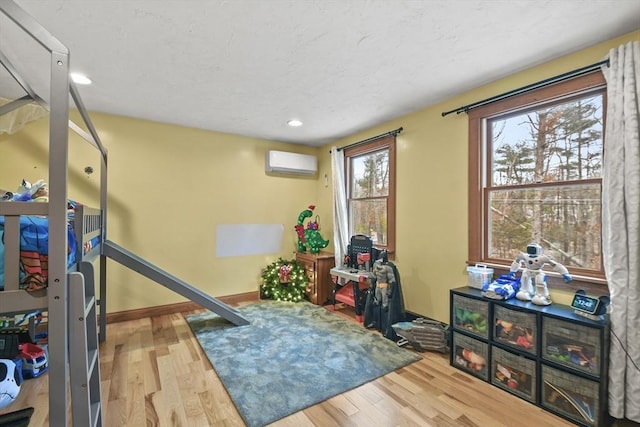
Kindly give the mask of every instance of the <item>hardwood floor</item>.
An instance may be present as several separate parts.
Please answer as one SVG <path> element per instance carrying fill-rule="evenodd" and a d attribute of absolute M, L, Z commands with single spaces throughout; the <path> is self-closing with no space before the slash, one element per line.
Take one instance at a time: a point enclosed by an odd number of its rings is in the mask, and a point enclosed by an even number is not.
<path fill-rule="evenodd" d="M 182 314 L 166 314 L 158 316 L 107 324 L 107 341 L 100 347 L 104 425 L 113 427 L 168 426 L 244 426 L 243 422 L 187 324 Z M 271 424 L 276 427 L 333 426 L 506 426 L 568 426 L 572 424 L 537 407 L 449 366 L 449 356 L 433 352 L 424 352 L 422 360 L 383 377 Z M 30 406 L 35 408 L 30 427 L 48 426 L 47 374 L 39 378 L 25 381 L 18 400 L 2 412 Z M 354 321 L 353 313 L 347 308 L 335 313 Z"/>

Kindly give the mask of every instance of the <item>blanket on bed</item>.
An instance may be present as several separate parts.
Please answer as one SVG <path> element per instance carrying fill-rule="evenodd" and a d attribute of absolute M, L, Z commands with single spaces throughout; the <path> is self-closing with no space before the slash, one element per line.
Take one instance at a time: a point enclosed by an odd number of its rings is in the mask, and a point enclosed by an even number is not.
<path fill-rule="evenodd" d="M 48 218 L 36 216 L 20 216 L 20 288 L 30 291 L 41 289 L 47 287 L 48 271 L 48 244 L 49 240 L 48 225 Z M 70 221 L 67 228 L 68 236 L 67 265 L 72 265 L 76 260 L 76 241 Z M 0 216 L 0 288 L 4 289 L 4 217 Z"/>

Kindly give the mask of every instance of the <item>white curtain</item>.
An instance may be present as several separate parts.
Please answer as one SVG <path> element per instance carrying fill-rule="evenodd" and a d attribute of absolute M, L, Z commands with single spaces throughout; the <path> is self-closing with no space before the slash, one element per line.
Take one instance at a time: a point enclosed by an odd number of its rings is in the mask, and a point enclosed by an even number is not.
<path fill-rule="evenodd" d="M 336 266 L 342 266 L 345 254 L 346 255 L 349 238 L 347 205 L 345 181 L 345 176 L 344 155 L 343 151 L 334 146 L 331 150 L 332 180 L 334 201 L 333 206 L 334 242 L 334 250 Z"/>
<path fill-rule="evenodd" d="M 640 133 L 639 128 L 640 114 L 639 110 L 640 90 L 640 48 L 638 42 L 630 42 L 609 52 L 609 67 L 602 67 L 607 83 L 607 108 L 603 173 L 602 223 L 604 267 L 611 297 L 611 339 L 609 375 L 609 413 L 616 418 L 626 418 L 640 423 Z"/>

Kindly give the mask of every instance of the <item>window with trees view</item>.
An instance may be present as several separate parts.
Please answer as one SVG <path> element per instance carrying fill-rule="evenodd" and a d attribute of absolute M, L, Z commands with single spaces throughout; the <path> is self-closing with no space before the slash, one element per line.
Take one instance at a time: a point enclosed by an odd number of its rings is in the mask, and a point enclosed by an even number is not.
<path fill-rule="evenodd" d="M 395 136 L 389 136 L 364 144 L 344 149 L 345 158 L 349 231 L 350 235 L 363 234 L 371 237 L 374 245 L 381 248 L 386 248 L 391 254 L 395 249 Z"/>
<path fill-rule="evenodd" d="M 539 243 L 548 254 L 567 267 L 575 275 L 590 278 L 603 278 L 601 230 L 601 178 L 604 142 L 605 98 L 604 80 L 600 73 L 594 73 L 507 100 L 470 112 L 470 261 L 509 264 L 531 242 Z"/>

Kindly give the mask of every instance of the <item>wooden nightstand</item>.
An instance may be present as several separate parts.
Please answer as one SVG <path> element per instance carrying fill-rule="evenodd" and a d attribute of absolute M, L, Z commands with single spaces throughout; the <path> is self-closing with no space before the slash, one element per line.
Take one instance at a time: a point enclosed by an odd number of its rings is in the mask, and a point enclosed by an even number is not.
<path fill-rule="evenodd" d="M 317 254 L 305 253 L 296 253 L 296 261 L 302 265 L 305 269 L 306 273 L 309 278 L 309 283 L 306 294 L 311 302 L 318 305 L 323 305 L 332 299 L 333 283 L 330 275 L 330 271 L 335 265 L 334 253 L 325 252 L 321 252 Z"/>

